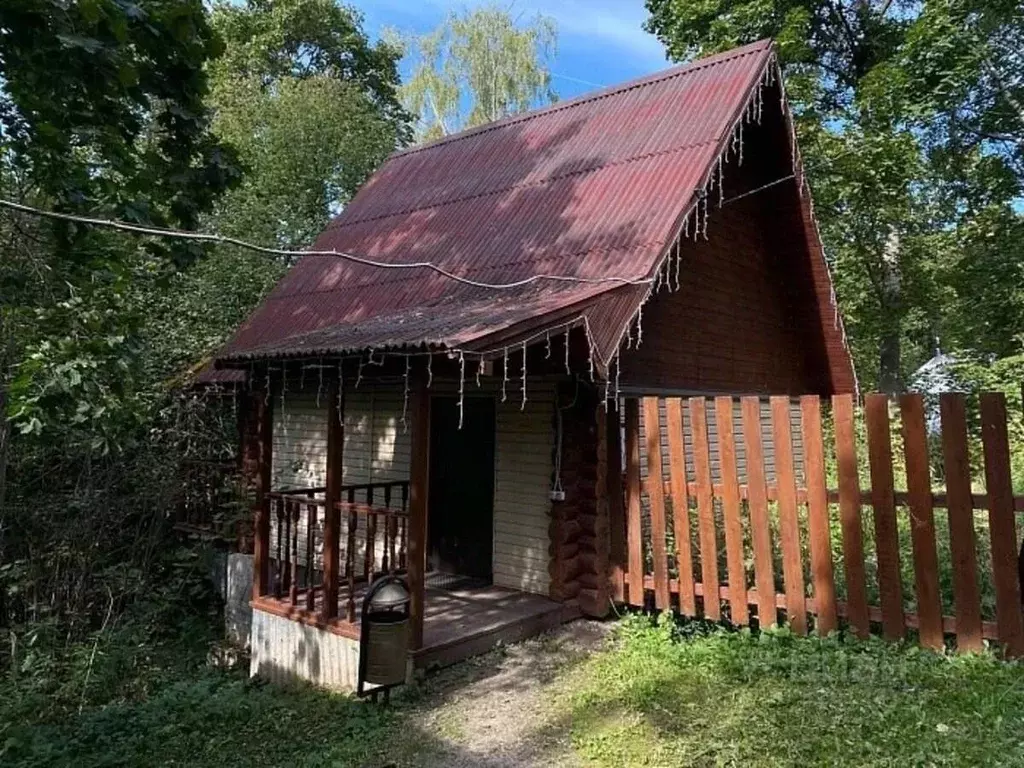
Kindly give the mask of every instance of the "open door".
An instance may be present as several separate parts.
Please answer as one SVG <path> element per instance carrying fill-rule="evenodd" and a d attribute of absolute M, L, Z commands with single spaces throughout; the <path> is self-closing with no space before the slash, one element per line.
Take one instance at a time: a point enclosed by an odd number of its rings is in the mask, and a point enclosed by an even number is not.
<path fill-rule="evenodd" d="M 463 404 L 463 424 L 460 430 L 458 402 L 455 397 L 435 397 L 432 402 L 428 526 L 428 569 L 437 571 L 491 581 L 492 575 L 494 478 L 495 467 L 495 403 L 492 397 L 465 397 Z"/>

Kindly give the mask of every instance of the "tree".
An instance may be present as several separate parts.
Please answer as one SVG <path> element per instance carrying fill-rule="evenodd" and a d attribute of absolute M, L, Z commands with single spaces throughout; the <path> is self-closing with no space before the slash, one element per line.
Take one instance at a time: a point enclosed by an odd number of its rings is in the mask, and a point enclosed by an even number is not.
<path fill-rule="evenodd" d="M 547 65 L 555 51 L 557 32 L 553 19 L 539 15 L 521 27 L 506 9 L 495 6 L 485 6 L 449 16 L 436 30 L 423 36 L 410 38 L 405 41 L 413 67 L 412 75 L 400 91 L 409 110 L 420 117 L 419 135 L 422 140 L 435 139 L 463 129 L 494 121 L 556 100 Z"/>
<path fill-rule="evenodd" d="M 199 0 L 142 0 L 136 3 L 101 0 L 58 5 L 42 0 L 13 0 L 0 6 L 0 192 L 3 196 L 66 212 L 107 215 L 148 224 L 193 228 L 218 195 L 238 176 L 232 155 L 210 135 L 205 64 L 222 50 Z M 119 416 L 131 421 L 133 405 L 123 395 L 130 381 L 138 316 L 123 307 L 127 288 L 137 275 L 163 276 L 194 261 L 202 253 L 196 246 L 127 243 L 91 229 L 64 222 L 43 222 L 6 212 L 0 222 L 6 257 L 0 267 L 0 337 L 5 340 L 0 368 L 0 401 L 7 399 L 7 412 L 22 432 L 38 432 L 47 424 L 112 426 Z M 107 447 L 106 439 L 93 433 L 85 441 Z"/>
<path fill-rule="evenodd" d="M 409 117 L 398 100 L 397 50 L 383 41 L 371 46 L 362 28 L 358 13 L 331 0 L 251 0 L 243 5 L 223 2 L 213 7 L 212 24 L 225 40 L 226 54 L 211 66 L 214 130 L 219 137 L 236 148 L 247 172 L 240 186 L 224 198 L 211 225 L 225 233 L 239 235 L 263 244 L 290 247 L 307 246 L 387 155 L 410 140 Z"/>
<path fill-rule="evenodd" d="M 1020 145 L 1022 69 L 1020 52 L 1021 22 L 1014 0 L 927 0 L 921 3 L 904 0 L 713 0 L 701 4 L 674 0 L 647 0 L 648 28 L 667 44 L 671 57 L 682 59 L 767 37 L 776 39 L 797 121 L 797 127 L 859 368 L 865 383 L 895 392 L 908 374 L 949 339 L 964 340 L 973 315 L 957 298 L 966 286 L 957 276 L 962 253 L 981 260 L 1007 249 L 1018 218 L 1012 206 L 1022 187 Z M 999 238 L 984 247 L 983 233 Z M 996 265 L 975 265 L 976 269 L 991 271 Z M 1021 299 L 1007 296 L 1010 307 Z"/>
<path fill-rule="evenodd" d="M 135 301 L 141 285 L 165 285 L 204 256 L 205 250 L 191 243 L 131 238 L 71 222 L 37 218 L 4 208 L 0 213 L 0 559 L 0 623 L 30 615 L 37 623 L 32 632 L 41 653 L 93 631 L 96 613 L 127 605 L 145 567 L 167 551 L 153 546 L 174 487 L 167 442 L 156 427 L 168 393 L 146 378 L 142 329 L 150 307 Z M 0 197 L 64 213 L 124 219 L 144 224 L 193 229 L 239 173 L 232 153 L 210 133 L 206 66 L 222 49 L 200 0 L 85 0 L 57 3 L 46 0 L 8 0 L 0 5 Z"/>

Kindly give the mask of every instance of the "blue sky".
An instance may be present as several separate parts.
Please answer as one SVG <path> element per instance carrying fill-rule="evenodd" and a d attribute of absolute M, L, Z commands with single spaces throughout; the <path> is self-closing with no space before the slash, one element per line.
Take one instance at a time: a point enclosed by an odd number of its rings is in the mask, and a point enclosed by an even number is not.
<path fill-rule="evenodd" d="M 569 98 L 595 88 L 614 84 L 667 67 L 664 49 L 654 36 L 643 31 L 641 26 L 647 15 L 642 0 L 516 0 L 510 4 L 513 12 L 529 17 L 539 12 L 554 18 L 558 27 L 558 51 L 552 66 L 554 88 L 561 98 Z M 405 32 L 423 33 L 435 28 L 449 11 L 485 4 L 487 0 L 347 0 L 364 13 L 366 31 L 375 39 L 387 25 Z"/>

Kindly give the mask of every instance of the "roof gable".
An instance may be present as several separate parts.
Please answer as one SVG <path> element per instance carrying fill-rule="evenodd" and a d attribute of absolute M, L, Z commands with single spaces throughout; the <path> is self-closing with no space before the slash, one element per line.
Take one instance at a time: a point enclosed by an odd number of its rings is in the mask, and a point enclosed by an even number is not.
<path fill-rule="evenodd" d="M 695 205 L 710 186 L 748 111 L 756 106 L 762 84 L 776 73 L 771 42 L 763 41 L 611 88 L 393 154 L 314 243 L 313 251 L 343 252 L 395 266 L 428 263 L 475 283 L 506 285 L 529 281 L 503 290 L 461 283 L 426 267 L 385 269 L 357 264 L 331 255 L 307 255 L 287 274 L 219 356 L 219 363 L 274 357 L 344 354 L 373 349 L 435 348 L 496 355 L 495 338 L 507 347 L 529 341 L 560 324 L 585 323 L 602 374 L 614 354 L 628 323 L 650 293 L 654 276 Z"/>

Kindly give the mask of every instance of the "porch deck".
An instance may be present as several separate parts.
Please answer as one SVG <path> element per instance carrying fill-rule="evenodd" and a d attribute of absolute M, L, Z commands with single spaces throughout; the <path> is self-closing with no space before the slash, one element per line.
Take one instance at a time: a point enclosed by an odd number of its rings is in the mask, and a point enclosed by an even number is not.
<path fill-rule="evenodd" d="M 559 603 L 542 596 L 461 578 L 432 573 L 426 576 L 423 646 L 412 654 L 414 666 L 420 668 L 443 666 L 486 652 L 499 643 L 512 643 L 543 632 L 581 615 L 575 605 Z M 278 599 L 268 596 L 254 598 L 252 604 L 255 609 L 319 628 L 358 641 L 360 630 L 358 614 L 354 623 L 341 617 L 325 622 L 319 612 L 321 596 L 318 590 L 315 611 L 291 605 L 288 599 Z M 361 606 L 367 587 L 365 583 L 356 590 L 356 604 Z"/>

